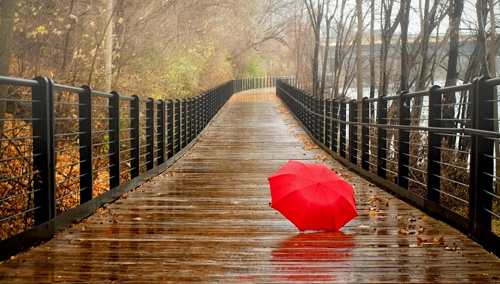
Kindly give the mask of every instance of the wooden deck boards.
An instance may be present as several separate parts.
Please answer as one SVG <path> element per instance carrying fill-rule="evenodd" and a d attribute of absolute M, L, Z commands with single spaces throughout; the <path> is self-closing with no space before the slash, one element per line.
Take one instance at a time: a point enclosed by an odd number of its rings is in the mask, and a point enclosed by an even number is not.
<path fill-rule="evenodd" d="M 214 122 L 199 143 L 166 172 L 45 244 L 0 265 L 0 283 L 50 283 L 54 282 L 115 283 L 405 283 L 500 283 L 500 260 L 454 229 L 431 218 L 427 219 L 423 213 L 396 199 L 346 170 L 339 171 L 355 188 L 359 216 L 344 227 L 340 233 L 299 233 L 293 225 L 269 206 L 270 198 L 267 178 L 290 159 L 317 162 L 316 155 L 327 155 L 317 148 L 307 152 L 301 140 L 306 135 L 293 121 L 290 115 L 279 109 L 277 99 L 268 92 L 248 92 L 237 94 Z M 417 230 L 421 226 L 425 227 L 423 234 L 405 235 L 399 229 Z M 339 164 L 333 161 L 326 161 L 331 168 L 339 170 Z M 380 208 L 376 215 L 370 214 L 372 207 Z"/>

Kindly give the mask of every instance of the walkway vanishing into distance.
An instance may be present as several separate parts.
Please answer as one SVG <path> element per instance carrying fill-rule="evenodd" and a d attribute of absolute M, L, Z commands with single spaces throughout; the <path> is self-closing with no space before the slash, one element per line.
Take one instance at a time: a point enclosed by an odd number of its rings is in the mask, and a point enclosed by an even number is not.
<path fill-rule="evenodd" d="M 274 95 L 274 88 L 240 93 L 233 97 L 198 143 L 182 158 L 164 173 L 41 246 L 18 256 L 0 265 L 0 283 L 49 283 L 56 282 L 77 283 L 312 283 L 331 282 L 374 283 L 500 283 L 500 260 L 458 231 L 422 213 L 344 169 L 314 145 Z M 270 196 L 267 178 L 290 159 L 311 162 L 324 162 L 348 180 L 355 188 L 359 216 L 348 224 L 338 233 L 299 233 L 293 225 L 269 206 Z"/>

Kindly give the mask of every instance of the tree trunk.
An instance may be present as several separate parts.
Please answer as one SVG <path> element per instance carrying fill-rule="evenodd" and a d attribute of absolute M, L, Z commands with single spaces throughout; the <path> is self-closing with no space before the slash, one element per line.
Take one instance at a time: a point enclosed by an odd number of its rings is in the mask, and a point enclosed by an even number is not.
<path fill-rule="evenodd" d="M 322 13 L 320 13 L 320 4 L 318 3 L 317 19 L 312 20 L 316 21 L 315 26 L 316 27 L 314 31 L 315 39 L 314 55 L 313 62 L 313 94 L 316 98 L 317 97 L 319 96 L 318 91 L 319 93 L 319 59 L 320 47 L 321 31 Z"/>
<path fill-rule="evenodd" d="M 488 15 L 487 4 L 486 6 L 487 0 L 478 0 L 476 4 L 476 12 L 478 28 L 476 44 L 472 53 L 464 79 L 464 83 L 471 82 L 473 78 L 484 75 L 488 73 L 488 69 L 486 57 L 486 40 L 484 32 L 487 13 Z M 459 141 L 459 150 L 468 151 L 471 145 L 471 139 L 468 137 L 461 137 Z M 469 107 L 463 107 L 459 119 L 470 119 L 472 114 L 472 109 Z M 472 98 L 462 91 L 461 98 L 461 103 L 472 103 Z M 462 125 L 466 127 L 471 127 L 470 121 L 462 122 Z"/>
<path fill-rule="evenodd" d="M 480 47 L 479 50 L 478 57 L 480 65 L 480 75 L 489 75 L 487 58 L 486 53 L 486 34 L 485 30 L 487 15 L 488 13 L 487 0 L 478 0 L 476 3 L 476 8 L 478 24 L 478 30 L 477 43 Z"/>
<path fill-rule="evenodd" d="M 408 84 L 409 79 L 408 58 L 408 33 L 409 19 L 411 0 L 405 0 L 401 2 L 401 5 L 404 5 L 404 14 L 403 19 L 401 22 L 401 72 L 400 91 L 408 91 L 409 87 L 409 82 Z"/>
<path fill-rule="evenodd" d="M 449 15 L 449 30 L 450 38 L 448 58 L 448 66 L 446 78 L 445 87 L 456 86 L 459 75 L 458 69 L 459 45 L 459 30 L 464 4 L 464 0 L 451 0 L 451 5 Z M 445 93 L 443 96 L 443 104 L 445 104 L 442 109 L 442 113 L 443 117 L 442 126 L 446 128 L 452 128 L 456 126 L 454 121 L 450 120 L 455 118 L 455 109 L 456 97 L 455 93 Z M 455 136 L 446 136 L 445 139 L 449 147 L 455 148 L 456 138 Z"/>
<path fill-rule="evenodd" d="M 375 5 L 374 7 L 375 0 L 371 0 L 371 5 L 370 10 L 371 8 L 370 36 L 370 98 L 374 98 L 375 96 L 375 42 L 375 32 L 374 28 L 375 16 Z M 376 116 L 375 115 L 374 109 L 371 114 L 371 118 L 372 117 Z M 372 103 L 372 109 L 374 105 Z"/>
<path fill-rule="evenodd" d="M 326 19 L 326 35 L 324 53 L 323 59 L 322 74 L 321 83 L 320 94 L 319 94 L 322 99 L 323 97 L 324 99 L 327 68 L 329 49 L 330 34 L 331 22 L 333 18 L 333 17 Z"/>
<path fill-rule="evenodd" d="M 105 90 L 107 92 L 111 92 L 112 88 L 112 80 L 113 76 L 112 71 L 112 64 L 113 42 L 113 26 L 112 22 L 113 8 L 113 0 L 107 0 L 106 21 L 110 24 L 108 24 L 106 29 L 105 58 L 105 76 L 106 80 L 105 85 L 106 83 Z"/>
<path fill-rule="evenodd" d="M 66 33 L 64 42 L 63 59 L 62 66 L 61 71 L 62 69 L 62 75 L 64 76 L 66 72 L 66 69 L 68 60 L 68 56 L 69 44 L 71 36 L 71 30 L 73 29 L 73 25 L 71 25 L 70 29 L 68 29 L 67 33 Z M 72 0 L 70 5 L 69 12 L 68 14 L 71 15 L 73 11 L 76 0 Z M 74 20 L 70 17 L 69 18 L 70 20 Z"/>
<path fill-rule="evenodd" d="M 420 51 L 421 56 L 421 64 L 416 84 L 416 90 L 418 91 L 426 89 L 428 86 L 428 81 L 429 65 L 430 59 L 428 54 L 429 52 L 429 44 L 431 35 L 434 29 L 436 28 L 440 21 L 440 18 L 443 18 L 443 15 L 437 16 L 438 1 L 433 2 L 432 8 L 430 5 L 430 0 L 425 0 L 424 9 L 423 14 L 425 15 L 421 19 L 422 35 Z M 412 125 L 418 125 L 420 121 L 419 119 L 422 111 L 423 97 L 418 97 L 413 100 L 412 106 L 414 107 L 411 112 Z"/>
<path fill-rule="evenodd" d="M 490 76 L 493 78 L 497 77 L 496 66 L 496 56 L 498 48 L 496 37 L 496 23 L 494 11 L 493 0 L 488 0 L 489 9 L 490 15 L 490 47 L 489 66 Z M 500 163 L 498 162 L 500 157 L 500 145 L 498 139 L 496 139 L 494 149 L 495 147 L 495 157 L 497 158 L 497 162 L 495 164 L 495 170 L 496 176 L 500 176 Z M 498 103 L 493 103 L 494 115 L 493 119 L 494 123 L 494 131 L 497 132 L 499 131 L 498 118 Z M 498 194 L 500 187 L 500 180 L 496 179 L 495 192 Z M 495 100 L 498 100 L 497 88 L 494 88 L 494 92 Z"/>
<path fill-rule="evenodd" d="M 10 76 L 10 66 L 12 54 L 13 40 L 14 17 L 15 15 L 17 1 L 11 0 L 2 0 L 0 8 L 0 76 Z M 3 135 L 4 127 L 4 122 L 6 111 L 6 101 L 4 101 L 8 95 L 8 85 L 0 85 L 0 139 Z M 2 143 L 0 141 L 0 149 Z"/>
<path fill-rule="evenodd" d="M 382 42 L 380 60 L 381 61 L 380 66 L 379 94 L 380 95 L 387 95 L 388 89 L 388 79 L 387 64 L 388 54 L 392 38 L 401 20 L 403 12 L 403 5 L 401 5 L 397 16 L 391 24 L 391 12 L 394 4 L 394 0 L 391 0 L 388 6 L 385 5 L 385 1 L 381 10 L 382 26 Z"/>
<path fill-rule="evenodd" d="M 346 1 L 343 0 L 340 12 L 340 18 L 337 24 L 337 32 L 335 49 L 334 68 L 333 80 L 332 93 L 333 98 L 336 99 L 340 97 L 339 92 L 340 94 L 340 68 L 341 64 L 340 63 L 341 51 L 343 47 L 342 43 L 343 39 L 343 33 L 344 25 L 343 27 L 344 17 L 344 13 Z"/>
<path fill-rule="evenodd" d="M 356 47 L 356 67 L 357 79 L 356 77 L 357 83 L 357 100 L 363 100 L 363 62 L 362 58 L 363 40 L 362 42 L 363 34 L 363 27 L 362 4 L 362 0 L 356 0 L 357 27 Z M 357 112 L 360 114 L 362 112 Z"/>

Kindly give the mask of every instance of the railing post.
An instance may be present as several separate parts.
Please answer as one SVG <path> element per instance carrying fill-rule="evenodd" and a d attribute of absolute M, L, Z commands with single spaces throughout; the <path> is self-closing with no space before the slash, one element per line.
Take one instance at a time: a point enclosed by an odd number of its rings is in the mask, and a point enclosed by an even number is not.
<path fill-rule="evenodd" d="M 208 102 L 209 92 L 208 92 L 202 95 L 202 131 L 206 126 L 208 114 Z"/>
<path fill-rule="evenodd" d="M 347 101 L 345 100 L 341 100 L 340 103 L 340 118 L 341 122 L 339 123 L 340 125 L 340 154 L 342 158 L 347 159 L 346 154 L 347 154 L 346 150 L 346 146 L 347 124 L 346 125 L 347 119 L 346 113 L 347 111 Z"/>
<path fill-rule="evenodd" d="M 194 119 L 193 124 L 195 135 L 194 133 L 195 138 L 199 133 L 199 102 L 200 104 L 199 96 L 196 96 L 194 99 Z"/>
<path fill-rule="evenodd" d="M 299 105 L 297 100 L 298 98 L 294 88 L 288 85 L 284 85 L 281 87 L 285 88 L 292 98 L 293 112 L 298 118 L 300 121 L 300 116 Z"/>
<path fill-rule="evenodd" d="M 441 147 L 441 136 L 434 131 L 428 131 L 428 142 L 427 161 L 428 165 L 427 170 L 427 195 L 429 200 L 439 204 L 440 200 L 440 194 L 438 190 L 440 190 L 441 160 L 441 150 L 438 148 Z M 436 91 L 438 91 L 440 87 L 438 86 L 434 86 L 429 89 L 429 105 L 428 126 L 438 128 L 442 126 L 441 120 L 442 116 L 442 95 Z"/>
<path fill-rule="evenodd" d="M 197 123 L 197 134 L 200 134 L 202 129 L 203 129 L 203 94 L 197 97 L 197 119 L 196 117 Z"/>
<path fill-rule="evenodd" d="M 362 168 L 369 171 L 369 165 L 370 153 L 369 155 L 370 147 L 370 141 L 369 137 L 370 135 L 369 130 L 371 129 L 367 126 L 363 125 L 361 128 L 361 156 Z M 361 109 L 361 122 L 368 124 L 370 123 L 370 104 L 366 101 L 369 99 L 365 96 L 362 100 Z"/>
<path fill-rule="evenodd" d="M 218 97 L 223 95 L 224 89 L 222 88 L 216 88 L 218 89 L 214 90 L 214 93 L 212 97 L 212 112 L 210 117 L 214 117 L 217 111 L 217 107 Z"/>
<path fill-rule="evenodd" d="M 81 119 L 79 124 L 80 166 L 80 204 L 90 201 L 93 197 L 93 139 L 92 135 L 93 125 L 92 89 L 88 86 L 82 86 L 84 92 L 79 94 L 79 118 Z"/>
<path fill-rule="evenodd" d="M 133 98 L 130 102 L 130 128 L 131 128 L 130 132 L 131 146 L 131 179 L 132 179 L 140 175 L 140 99 L 136 94 L 131 97 Z"/>
<path fill-rule="evenodd" d="M 300 90 L 294 89 L 296 90 L 292 90 L 296 93 L 296 96 L 298 99 L 300 103 L 299 108 L 299 118 L 303 125 L 305 125 L 306 114 L 306 110 L 304 106 L 304 100 L 305 96 Z"/>
<path fill-rule="evenodd" d="M 188 117 L 187 124 L 188 128 L 187 133 L 188 137 L 187 138 L 187 143 L 189 144 L 193 139 L 193 109 L 194 105 L 193 104 L 194 100 L 190 98 L 188 99 L 187 100 L 187 109 Z"/>
<path fill-rule="evenodd" d="M 212 106 L 212 113 L 211 117 L 214 117 L 217 111 L 218 102 L 218 98 L 224 94 L 224 88 L 218 87 L 220 88 L 216 88 L 218 89 L 214 91 L 214 94 L 212 100 L 213 101 Z"/>
<path fill-rule="evenodd" d="M 210 122 L 210 118 L 214 116 L 215 114 L 215 106 L 216 96 L 219 94 L 220 90 L 218 89 L 214 89 L 211 94 L 209 98 L 210 102 L 210 113 L 208 118 L 207 119 L 207 124 L 209 120 Z"/>
<path fill-rule="evenodd" d="M 109 148 L 109 155 L 110 153 L 109 161 L 110 189 L 111 189 L 120 185 L 120 167 L 121 169 L 120 160 L 120 96 L 118 92 L 111 92 L 112 98 L 110 98 L 108 102 L 109 106 L 109 139 L 110 143 Z"/>
<path fill-rule="evenodd" d="M 320 99 L 319 102 L 319 113 L 324 116 L 323 117 L 319 117 L 319 141 L 324 144 L 325 142 L 325 120 L 328 120 L 324 118 L 325 114 L 325 99 Z"/>
<path fill-rule="evenodd" d="M 172 100 L 170 100 L 166 102 L 167 112 L 167 124 L 166 128 L 167 134 L 167 160 L 171 158 L 174 154 L 174 113 L 173 108 L 174 110 L 174 104 Z"/>
<path fill-rule="evenodd" d="M 52 219 L 56 216 L 55 179 L 55 149 L 54 136 L 55 132 L 54 121 L 53 80 L 47 78 L 37 77 L 38 86 L 32 88 L 32 98 L 34 102 L 32 104 L 33 132 L 33 136 L 41 138 L 35 139 L 33 145 L 33 168 L 34 172 L 38 172 L 34 177 L 34 188 L 39 190 L 34 193 L 34 207 L 39 209 L 35 210 L 35 225 L 40 225 Z"/>
<path fill-rule="evenodd" d="M 471 220 L 476 222 L 491 231 L 492 212 L 492 192 L 495 173 L 494 172 L 494 140 L 490 139 L 482 135 L 472 135 L 471 160 L 471 175 L 469 212 Z M 482 77 L 474 80 L 472 90 L 472 128 L 487 131 L 494 131 L 493 123 L 499 123 L 493 120 L 494 116 L 493 105 L 497 103 L 494 95 L 494 87 L 486 85 L 485 82 L 490 77 Z"/>
<path fill-rule="evenodd" d="M 320 138 L 321 118 L 319 115 L 321 114 L 320 107 L 320 99 L 315 97 L 314 96 L 313 103 L 313 110 L 315 114 L 314 117 L 314 136 L 318 141 Z"/>
<path fill-rule="evenodd" d="M 178 100 L 174 100 L 174 121 L 175 119 L 174 126 L 174 154 L 177 154 L 181 149 L 181 114 L 180 101 Z"/>
<path fill-rule="evenodd" d="M 315 111 L 314 106 L 314 98 L 310 95 L 307 96 L 308 102 L 309 115 L 308 124 L 308 129 L 312 134 L 314 138 L 315 136 L 315 123 L 314 125 L 315 120 L 314 111 Z"/>
<path fill-rule="evenodd" d="M 201 127 L 200 132 L 205 128 L 205 124 L 207 113 L 207 101 L 208 93 L 204 93 L 201 97 L 201 115 L 200 119 L 201 121 Z"/>
<path fill-rule="evenodd" d="M 327 119 L 325 119 L 325 146 L 329 149 L 331 149 L 332 139 L 332 120 L 328 118 L 332 118 L 332 100 L 328 98 L 325 102 L 325 115 Z"/>
<path fill-rule="evenodd" d="M 387 154 L 385 149 L 387 149 L 387 132 L 386 128 L 378 127 L 377 132 L 378 132 L 377 137 L 377 176 L 382 177 L 380 178 L 386 179 L 387 175 L 386 174 L 386 163 L 387 165 L 386 158 Z M 382 126 L 387 125 L 387 101 L 384 95 L 378 97 L 377 104 L 377 124 Z"/>
<path fill-rule="evenodd" d="M 209 122 L 210 118 L 214 116 L 216 111 L 216 103 L 217 97 L 221 94 L 222 90 L 218 88 L 213 90 L 211 95 L 210 98 L 210 114 L 208 120 Z"/>
<path fill-rule="evenodd" d="M 161 100 L 160 99 L 160 104 L 157 105 L 157 146 L 156 146 L 158 153 L 158 160 L 157 165 L 161 165 L 161 164 L 165 163 L 166 150 L 166 121 L 165 110 L 166 106 L 165 101 Z"/>
<path fill-rule="evenodd" d="M 181 121 L 182 121 L 181 140 L 181 148 L 184 148 L 187 144 L 187 135 L 188 137 L 187 130 L 187 114 L 188 116 L 187 107 L 187 102 L 184 98 L 181 102 L 182 112 L 182 116 Z"/>
<path fill-rule="evenodd" d="M 338 133 L 339 129 L 339 122 L 338 120 L 340 119 L 339 114 L 341 101 L 335 98 L 332 102 L 332 117 L 338 121 L 332 121 L 332 139 L 331 144 L 332 142 L 332 146 L 331 148 L 333 152 L 337 153 L 338 149 L 339 141 Z"/>
<path fill-rule="evenodd" d="M 198 123 L 199 121 L 198 127 L 199 125 L 198 134 L 199 132 L 200 134 L 204 127 L 204 116 L 205 110 L 204 112 L 205 102 L 205 94 L 201 94 L 199 97 L 199 114 Z"/>
<path fill-rule="evenodd" d="M 305 103 L 307 112 L 306 121 L 305 125 L 306 127 L 311 133 L 312 135 L 311 126 L 311 121 L 312 117 L 310 104 L 311 100 L 310 101 L 311 97 L 309 94 L 305 94 Z"/>
<path fill-rule="evenodd" d="M 209 120 L 208 118 L 211 116 L 212 112 L 212 101 L 214 90 L 212 89 L 207 93 L 206 100 L 206 108 L 205 121 L 205 125 L 207 125 Z"/>
<path fill-rule="evenodd" d="M 357 164 L 357 153 L 358 141 L 357 137 L 358 133 L 358 125 L 353 124 L 349 124 L 349 161 L 354 164 Z M 358 110 L 356 100 L 352 100 L 350 101 L 349 102 L 349 122 L 359 121 L 358 120 Z"/>
<path fill-rule="evenodd" d="M 147 152 L 146 158 L 147 162 L 146 167 L 147 171 L 148 171 L 154 168 L 154 105 L 154 100 L 153 98 L 149 98 L 147 103 L 146 104 L 146 124 L 147 128 L 146 135 L 146 154 Z"/>
<path fill-rule="evenodd" d="M 408 130 L 399 129 L 398 165 L 398 179 L 397 184 L 404 189 L 408 189 L 409 161 L 409 137 L 410 131 Z M 399 96 L 399 125 L 404 126 L 409 126 L 411 121 L 410 120 L 410 100 L 405 96 L 408 92 L 402 92 Z"/>

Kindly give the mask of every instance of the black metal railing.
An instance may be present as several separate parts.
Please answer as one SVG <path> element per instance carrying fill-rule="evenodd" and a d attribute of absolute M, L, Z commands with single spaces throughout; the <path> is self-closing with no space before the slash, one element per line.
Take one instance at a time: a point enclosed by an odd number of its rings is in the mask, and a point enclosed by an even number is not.
<path fill-rule="evenodd" d="M 425 91 L 410 93 L 404 92 L 395 96 L 383 96 L 373 99 L 354 100 L 336 99 L 318 99 L 283 81 L 277 82 L 277 94 L 312 137 L 320 146 L 349 168 L 430 214 L 451 224 L 500 256 L 500 198 L 499 193 L 500 173 L 495 171 L 495 167 L 500 160 L 494 153 L 494 145 L 499 142 L 500 134 L 494 127 L 500 120 L 494 114 L 499 101 L 494 92 L 500 83 L 500 79 L 491 79 L 482 77 L 469 84 L 442 88 L 435 86 Z"/>
<path fill-rule="evenodd" d="M 213 118 L 236 91 L 275 86 L 277 79 L 286 79 L 287 77 L 254 78 L 234 80 L 189 99 L 163 101 L 122 95 L 116 92 L 106 93 L 96 91 L 88 86 L 74 87 L 56 84 L 51 79 L 40 77 L 30 80 L 0 76 L 0 84 L 9 86 L 9 97 L 0 99 L 0 104 L 7 104 L 6 117 L 0 117 L 0 259 L 4 259 L 51 237 L 55 234 L 88 216 L 105 204 L 111 202 L 143 182 L 162 172 L 192 146 Z"/>
<path fill-rule="evenodd" d="M 292 85 L 296 84 L 295 83 L 295 78 L 292 76 L 275 76 L 271 77 L 259 77 L 239 79 L 234 81 L 234 91 L 235 93 L 239 92 L 253 89 L 270 88 L 276 87 L 278 81 L 284 81 Z"/>

